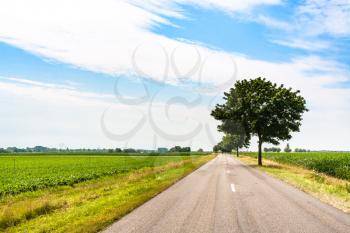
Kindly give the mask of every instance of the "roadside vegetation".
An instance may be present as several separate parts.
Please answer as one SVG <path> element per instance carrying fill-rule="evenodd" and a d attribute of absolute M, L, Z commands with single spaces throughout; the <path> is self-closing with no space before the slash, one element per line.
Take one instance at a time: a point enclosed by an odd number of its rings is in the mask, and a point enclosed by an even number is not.
<path fill-rule="evenodd" d="M 319 173 L 323 173 L 334 177 L 350 181 L 350 152 L 296 152 L 292 153 L 264 153 L 264 158 L 284 164 L 300 166 L 307 169 L 313 170 Z M 242 153 L 255 159 L 257 157 L 257 153 Z"/>
<path fill-rule="evenodd" d="M 345 171 L 342 166 L 349 166 L 350 153 L 320 153 L 312 152 L 310 153 L 270 153 L 264 154 L 265 158 L 264 166 L 256 166 L 256 159 L 257 153 L 242 153 L 239 159 L 245 163 L 253 167 L 263 171 L 294 186 L 299 189 L 314 196 L 322 201 L 342 210 L 347 213 L 350 213 L 350 178 L 343 179 L 337 178 L 326 174 L 338 169 L 344 171 L 338 174 L 339 177 L 347 177 L 349 170 Z M 321 164 L 330 169 L 320 169 L 328 172 L 322 173 L 315 169 L 310 168 L 313 167 L 322 167 Z M 335 161 L 334 163 L 329 161 Z"/>
<path fill-rule="evenodd" d="M 99 166 L 108 164 L 107 168 L 100 168 L 109 170 L 112 164 L 118 167 L 122 164 L 123 172 L 116 172 L 86 181 L 71 185 L 60 185 L 24 192 L 14 195 L 5 195 L 0 200 L 0 232 L 97 232 L 103 229 L 113 222 L 165 189 L 177 181 L 213 158 L 213 154 L 203 156 L 163 156 L 155 157 L 150 156 L 144 157 L 140 156 L 127 158 L 121 157 L 100 157 L 92 158 Z M 63 165 L 82 158 L 87 164 L 89 158 L 65 157 L 58 160 L 53 156 L 53 161 L 45 163 L 48 165 L 42 170 L 47 175 L 48 169 L 52 168 L 53 181 L 60 177 L 54 173 L 59 173 L 64 177 L 68 177 L 69 166 Z M 72 171 L 76 174 L 89 174 L 97 168 L 85 170 L 78 166 L 74 166 Z M 29 163 L 23 163 L 23 168 L 31 163 L 34 158 L 28 157 Z M 50 158 L 45 157 L 45 161 L 50 161 Z M 21 184 L 19 178 L 17 184 Z"/>

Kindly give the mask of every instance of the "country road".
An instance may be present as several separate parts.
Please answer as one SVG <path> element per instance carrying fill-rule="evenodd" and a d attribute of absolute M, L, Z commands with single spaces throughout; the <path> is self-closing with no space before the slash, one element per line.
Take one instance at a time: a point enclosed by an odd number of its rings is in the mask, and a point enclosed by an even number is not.
<path fill-rule="evenodd" d="M 286 232 L 325 233 L 350 232 L 350 216 L 332 207 L 322 203 L 314 198 L 284 183 L 245 165 L 239 161 L 227 155 L 221 155 L 174 185 L 162 193 L 141 206 L 112 225 L 104 232 L 132 233 L 149 233 L 153 232 L 157 233 L 216 232 L 242 232 L 251 233 L 255 232 L 278 233 Z"/>

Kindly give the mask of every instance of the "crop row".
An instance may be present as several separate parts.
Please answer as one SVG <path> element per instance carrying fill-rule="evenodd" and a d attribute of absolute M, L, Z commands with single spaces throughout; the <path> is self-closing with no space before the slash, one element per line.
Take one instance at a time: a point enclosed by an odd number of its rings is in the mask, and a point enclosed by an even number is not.
<path fill-rule="evenodd" d="M 97 156 L 0 156 L 0 196 L 11 194 L 15 194 L 27 191 L 33 191 L 39 189 L 60 185 L 72 185 L 80 182 L 97 178 L 103 176 L 127 172 L 131 170 L 146 167 L 150 167 L 159 166 L 167 163 L 190 158 L 190 156 L 102 156 Z"/>
<path fill-rule="evenodd" d="M 309 169 L 335 177 L 346 180 L 350 180 L 350 153 L 342 152 L 319 152 L 297 153 L 263 153 L 263 157 L 274 161 L 286 164 L 301 166 L 305 168 Z M 243 153 L 250 156 L 256 157 L 258 153 Z"/>

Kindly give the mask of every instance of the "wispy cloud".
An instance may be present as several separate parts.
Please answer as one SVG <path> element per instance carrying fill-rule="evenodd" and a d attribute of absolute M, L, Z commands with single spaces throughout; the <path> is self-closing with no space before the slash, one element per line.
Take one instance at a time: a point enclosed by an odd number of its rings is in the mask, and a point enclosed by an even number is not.
<path fill-rule="evenodd" d="M 293 26 L 288 22 L 279 20 L 269 17 L 262 15 L 260 15 L 256 20 L 256 21 L 265 25 L 271 28 L 275 28 L 277 29 L 289 31 L 293 29 Z"/>
<path fill-rule="evenodd" d="M 314 41 L 298 39 L 294 39 L 292 40 L 272 40 L 273 43 L 288 47 L 301 49 L 313 51 L 317 51 L 330 48 L 331 46 L 330 42 L 326 41 Z"/>
<path fill-rule="evenodd" d="M 284 46 L 312 51 L 317 51 L 327 49 L 334 46 L 332 41 L 324 39 L 324 36 L 344 39 L 350 37 L 350 0 L 306 0 L 295 6 L 294 8 L 290 9 L 291 13 L 290 17 L 286 17 L 282 20 L 278 18 L 271 18 L 270 16 L 260 15 L 255 17 L 255 21 L 259 22 L 272 29 L 280 29 L 283 33 L 276 34 L 279 39 L 273 39 L 272 42 Z"/>
<path fill-rule="evenodd" d="M 193 5 L 205 8 L 212 9 L 216 9 L 230 14 L 238 12 L 248 12 L 255 7 L 265 5 L 277 5 L 282 3 L 282 0 L 237 0 L 233 1 L 227 0 L 200 0 L 202 1 L 194 0 L 126 0 L 129 2 L 135 4 L 153 12 L 158 14 L 181 18 L 184 17 L 184 13 L 180 5 Z"/>
<path fill-rule="evenodd" d="M 76 89 L 74 86 L 70 85 L 55 84 L 42 82 L 26 79 L 12 77 L 8 77 L 0 76 L 0 79 L 2 79 L 19 83 L 23 84 L 27 84 L 29 85 L 43 87 L 47 88 L 51 88 L 58 89 L 56 88 L 63 89 L 67 89 L 72 90 Z"/>
<path fill-rule="evenodd" d="M 305 28 L 304 32 L 313 35 L 328 34 L 334 36 L 350 36 L 350 0 L 306 0 L 305 3 L 298 7 L 297 11 L 296 16 L 299 22 L 299 26 Z"/>

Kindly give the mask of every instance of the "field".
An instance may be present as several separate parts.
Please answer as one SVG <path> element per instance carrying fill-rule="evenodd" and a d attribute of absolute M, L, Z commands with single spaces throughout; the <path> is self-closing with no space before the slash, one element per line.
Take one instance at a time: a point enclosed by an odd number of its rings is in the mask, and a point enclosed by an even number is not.
<path fill-rule="evenodd" d="M 4 195 L 0 199 L 0 232 L 98 232 L 124 215 L 151 198 L 194 170 L 212 159 L 214 155 L 196 156 L 177 156 L 173 154 L 165 156 L 75 156 L 70 155 L 60 156 L 22 156 L 10 157 L 6 156 L 0 157 L 2 171 L 6 171 L 7 177 L 1 173 L 1 188 Z"/>
<path fill-rule="evenodd" d="M 306 152 L 302 153 L 263 153 L 263 158 L 264 158 L 281 163 L 299 166 L 322 173 L 338 178 L 346 180 L 350 180 L 350 153 L 342 152 Z M 256 157 L 258 153 L 241 153 L 252 157 Z"/>
<path fill-rule="evenodd" d="M 151 167 L 163 165 L 167 163 L 188 159 L 188 156 L 179 156 L 181 153 L 169 153 L 168 156 L 154 156 L 154 154 L 147 156 L 128 156 L 117 154 L 106 156 L 105 154 L 101 155 L 87 155 L 83 154 L 75 155 L 70 154 L 60 155 L 49 155 L 45 154 L 14 156 L 0 156 L 0 197 L 9 194 L 16 194 L 27 191 L 33 191 L 39 189 L 61 185 L 72 185 L 84 181 L 93 179 L 104 176 L 120 173 L 124 173 L 134 169 L 138 169 L 144 167 Z"/>

